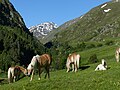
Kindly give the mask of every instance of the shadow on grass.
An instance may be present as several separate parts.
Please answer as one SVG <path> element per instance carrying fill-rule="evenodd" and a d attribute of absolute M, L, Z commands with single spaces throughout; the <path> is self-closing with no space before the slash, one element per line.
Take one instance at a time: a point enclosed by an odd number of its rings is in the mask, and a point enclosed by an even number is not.
<path fill-rule="evenodd" d="M 91 66 L 83 66 L 79 67 L 79 69 L 84 70 L 89 68 Z"/>

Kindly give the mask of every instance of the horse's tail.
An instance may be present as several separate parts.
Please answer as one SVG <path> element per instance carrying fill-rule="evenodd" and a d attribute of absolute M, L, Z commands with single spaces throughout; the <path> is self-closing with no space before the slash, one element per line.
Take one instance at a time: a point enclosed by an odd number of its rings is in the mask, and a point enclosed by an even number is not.
<path fill-rule="evenodd" d="M 48 54 L 49 61 L 49 65 L 51 65 L 52 61 L 52 55 L 50 54 Z"/>
<path fill-rule="evenodd" d="M 77 63 L 76 61 L 77 67 L 78 68 L 79 68 L 79 64 L 80 56 L 78 53 L 76 57 L 77 61 L 76 59 Z"/>
<path fill-rule="evenodd" d="M 12 76 L 11 72 L 11 68 L 9 68 L 8 71 L 8 81 L 10 84 Z"/>

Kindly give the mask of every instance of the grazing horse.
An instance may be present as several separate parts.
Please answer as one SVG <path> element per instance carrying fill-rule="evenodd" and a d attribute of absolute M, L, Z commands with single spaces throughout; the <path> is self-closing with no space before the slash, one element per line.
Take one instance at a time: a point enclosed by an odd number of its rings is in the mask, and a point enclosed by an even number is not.
<path fill-rule="evenodd" d="M 102 70 L 106 70 L 107 68 L 107 64 L 105 60 L 103 58 L 102 60 L 102 64 L 100 64 L 96 67 L 95 71 Z"/>
<path fill-rule="evenodd" d="M 73 72 L 75 68 L 75 73 L 79 67 L 79 65 L 80 55 L 75 53 L 72 54 L 68 54 L 70 55 L 68 56 L 66 64 L 67 70 L 66 72 L 69 72 L 70 68 L 70 64 L 72 64 L 72 70 Z"/>
<path fill-rule="evenodd" d="M 48 78 L 50 78 L 49 69 L 50 69 L 50 65 L 51 65 L 52 60 L 49 54 L 44 54 L 40 56 L 39 55 L 33 56 L 32 60 L 31 60 L 31 63 L 28 65 L 27 70 L 28 71 L 28 76 L 30 76 L 31 75 L 31 78 L 30 81 L 32 81 L 33 80 L 34 71 L 35 71 L 35 69 L 38 69 L 38 72 L 39 72 L 39 77 L 38 80 L 40 80 L 41 79 L 42 68 L 44 67 L 46 71 L 45 79 L 48 73 Z M 31 74 L 32 74 L 32 75 Z"/>
<path fill-rule="evenodd" d="M 115 53 L 116 61 L 119 62 L 119 60 L 120 48 L 117 48 Z"/>
<path fill-rule="evenodd" d="M 21 72 L 25 74 L 23 75 L 27 75 L 27 70 L 24 68 L 20 66 L 15 65 L 17 66 L 13 67 L 10 67 L 8 70 L 8 81 L 9 83 L 17 81 L 15 80 L 18 79 Z"/>

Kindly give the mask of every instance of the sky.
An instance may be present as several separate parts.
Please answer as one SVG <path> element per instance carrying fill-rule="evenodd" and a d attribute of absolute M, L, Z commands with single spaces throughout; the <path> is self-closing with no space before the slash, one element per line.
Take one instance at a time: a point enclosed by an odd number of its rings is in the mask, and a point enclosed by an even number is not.
<path fill-rule="evenodd" d="M 57 24 L 59 26 L 63 24 L 67 21 L 74 19 L 82 15 L 83 15 L 93 8 L 106 2 L 111 1 L 109 0 L 28 0 L 30 1 L 26 0 L 10 0 L 10 1 L 18 12 L 19 12 L 23 19 L 25 23 L 28 28 L 32 26 L 38 25 L 38 24 L 46 22 L 53 22 Z"/>

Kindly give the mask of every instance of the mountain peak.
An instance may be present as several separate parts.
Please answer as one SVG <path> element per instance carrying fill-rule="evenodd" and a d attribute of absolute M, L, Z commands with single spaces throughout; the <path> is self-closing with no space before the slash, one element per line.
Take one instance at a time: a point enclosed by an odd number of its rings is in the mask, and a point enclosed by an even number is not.
<path fill-rule="evenodd" d="M 32 35 L 38 38 L 42 38 L 48 34 L 48 33 L 54 29 L 56 29 L 58 27 L 57 24 L 56 24 L 53 22 L 46 22 L 39 24 L 35 26 L 31 26 L 29 29 L 30 32 L 34 34 Z"/>

